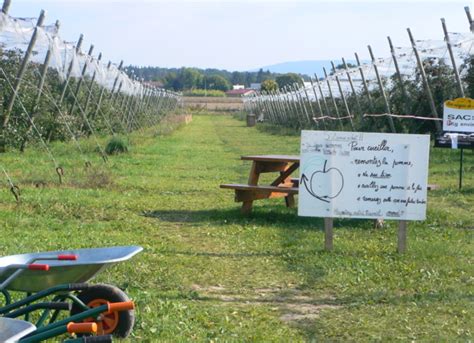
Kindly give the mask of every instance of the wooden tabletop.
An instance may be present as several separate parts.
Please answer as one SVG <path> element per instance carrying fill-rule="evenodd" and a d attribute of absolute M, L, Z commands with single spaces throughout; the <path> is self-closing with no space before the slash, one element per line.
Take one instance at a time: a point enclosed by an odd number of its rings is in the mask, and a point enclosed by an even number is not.
<path fill-rule="evenodd" d="M 249 156 L 241 156 L 242 161 L 243 160 L 260 161 L 269 162 L 291 162 L 295 163 L 300 161 L 300 156 L 298 155 L 251 155 Z"/>

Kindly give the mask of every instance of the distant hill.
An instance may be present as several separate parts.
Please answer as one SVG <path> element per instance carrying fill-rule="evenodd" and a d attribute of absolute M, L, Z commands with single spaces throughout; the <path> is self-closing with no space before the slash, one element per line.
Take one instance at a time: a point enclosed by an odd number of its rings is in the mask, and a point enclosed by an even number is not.
<path fill-rule="evenodd" d="M 320 77 L 324 77 L 323 70 L 324 66 L 329 74 L 332 68 L 330 60 L 308 60 L 306 61 L 297 61 L 285 62 L 261 67 L 256 69 L 257 70 L 259 69 L 268 70 L 273 73 L 277 73 L 282 74 L 291 72 L 310 76 L 314 76 L 314 72 Z M 342 61 L 338 60 L 333 60 L 336 66 L 342 63 Z M 346 63 L 354 64 L 357 62 L 354 60 L 346 60 Z"/>

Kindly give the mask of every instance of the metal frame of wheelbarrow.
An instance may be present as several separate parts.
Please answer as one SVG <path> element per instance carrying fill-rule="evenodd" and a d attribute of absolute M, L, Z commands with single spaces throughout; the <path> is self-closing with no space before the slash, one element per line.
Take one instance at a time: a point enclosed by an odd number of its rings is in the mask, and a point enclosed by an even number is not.
<path fill-rule="evenodd" d="M 58 336 L 68 332 L 83 333 L 91 333 L 87 331 L 87 329 L 81 332 L 75 328 L 76 322 L 81 322 L 86 319 L 92 317 L 96 317 L 103 313 L 109 313 L 130 310 L 134 309 L 134 303 L 130 300 L 129 302 L 111 303 L 105 304 L 82 312 L 51 324 L 38 328 L 24 338 L 20 339 L 19 342 L 24 343 L 28 343 L 37 342 Z M 95 324 L 95 331 L 97 331 L 97 324 L 93 323 L 80 323 L 83 324 Z"/>
<path fill-rule="evenodd" d="M 47 326 L 56 321 L 57 318 L 62 310 L 70 311 L 72 303 L 63 302 L 68 299 L 78 306 L 84 312 L 91 309 L 72 293 L 86 290 L 91 286 L 86 283 L 73 283 L 56 285 L 32 294 L 28 292 L 26 297 L 18 301 L 12 302 L 11 297 L 8 291 L 8 286 L 22 276 L 23 271 L 28 271 L 47 272 L 49 269 L 49 265 L 43 264 L 36 264 L 35 261 L 76 261 L 77 256 L 70 253 L 52 252 L 42 254 L 31 254 L 35 256 L 29 260 L 24 264 L 10 264 L 2 268 L 16 270 L 0 284 L 0 292 L 4 295 L 6 304 L 0 308 L 0 315 L 9 318 L 16 318 L 23 315 L 25 316 L 25 320 L 29 321 L 29 314 L 34 311 L 39 310 L 44 310 L 35 324 L 39 328 L 44 326 L 52 311 L 54 311 Z M 108 249 L 127 248 L 132 249 L 130 253 L 124 257 L 109 261 L 104 260 L 89 278 L 102 269 L 105 264 L 118 262 L 131 257 L 143 249 L 140 247 L 114 247 L 95 249 L 104 252 Z M 42 299 L 55 294 L 57 295 L 49 302 L 35 302 Z M 94 249 L 81 249 L 77 252 L 94 250 Z M 71 265 L 67 264 L 63 266 L 71 268 Z M 11 258 L 18 256 L 22 257 L 23 255 L 16 255 Z M 56 255 L 50 255 L 53 253 L 60 253 Z M 54 266 L 57 268 L 61 266 Z"/>
<path fill-rule="evenodd" d="M 110 303 L 93 308 L 71 317 L 38 329 L 32 323 L 25 327 L 26 322 L 19 320 L 8 318 L 4 318 L 0 320 L 8 320 L 13 322 L 6 324 L 15 325 L 21 324 L 24 326 L 20 331 L 14 332 L 12 337 L 2 337 L 7 339 L 7 342 L 13 341 L 25 343 L 38 342 L 48 339 L 53 338 L 66 333 L 83 334 L 90 334 L 97 333 L 98 325 L 92 321 L 87 323 L 81 322 L 77 323 L 73 321 L 81 321 L 90 317 L 95 317 L 103 313 L 108 312 L 124 311 L 134 309 L 134 303 L 130 301 L 128 302 Z M 88 336 L 76 339 L 68 339 L 64 341 L 69 343 L 92 342 L 112 342 L 111 334 L 106 336 Z"/>

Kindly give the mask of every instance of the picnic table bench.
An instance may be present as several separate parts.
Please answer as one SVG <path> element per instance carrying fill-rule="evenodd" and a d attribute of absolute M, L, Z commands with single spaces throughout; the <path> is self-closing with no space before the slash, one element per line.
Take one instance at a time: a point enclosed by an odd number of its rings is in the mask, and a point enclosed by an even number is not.
<path fill-rule="evenodd" d="M 250 213 L 252 209 L 253 201 L 261 199 L 284 197 L 287 208 L 295 205 L 294 195 L 298 194 L 298 178 L 292 178 L 291 176 L 299 167 L 300 157 L 292 155 L 253 155 L 251 156 L 242 156 L 241 159 L 244 160 L 252 161 L 252 164 L 247 184 L 223 184 L 219 186 L 224 189 L 233 189 L 235 192 L 235 201 L 243 203 L 241 209 L 242 213 L 246 214 Z M 276 171 L 280 174 L 269 184 L 259 184 L 260 175 L 263 173 L 271 173 Z"/>

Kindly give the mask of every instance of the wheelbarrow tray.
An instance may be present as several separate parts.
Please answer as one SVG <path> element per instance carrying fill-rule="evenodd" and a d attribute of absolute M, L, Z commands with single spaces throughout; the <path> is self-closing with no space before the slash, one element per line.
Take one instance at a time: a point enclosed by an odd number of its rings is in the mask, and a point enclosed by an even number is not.
<path fill-rule="evenodd" d="M 0 318 L 0 342 L 9 343 L 18 342 L 19 339 L 24 337 L 36 329 L 35 325 L 25 321 L 16 319 L 6 318 Z"/>
<path fill-rule="evenodd" d="M 6 287 L 9 290 L 35 293 L 40 291 L 60 284 L 77 283 L 85 282 L 89 280 L 106 267 L 121 261 L 127 260 L 144 249 L 138 246 L 120 246 L 114 247 L 83 249 L 45 252 L 24 254 L 8 256 L 0 258 L 0 284 L 15 271 L 5 268 L 12 264 L 24 264 L 39 256 L 55 256 L 63 254 L 73 254 L 77 256 L 77 261 L 60 261 L 56 260 L 40 261 L 34 263 L 44 263 L 49 265 L 49 271 L 44 271 L 24 270 L 17 278 Z"/>

